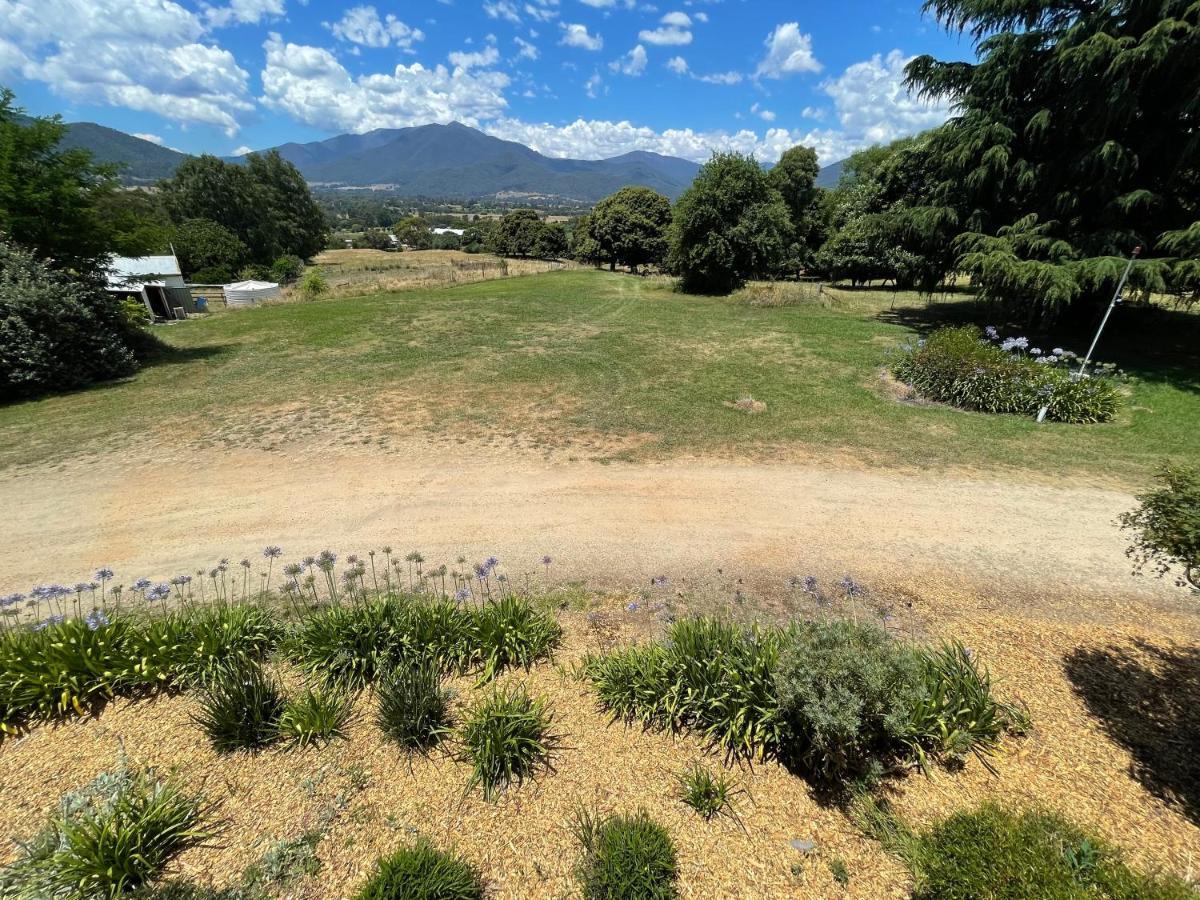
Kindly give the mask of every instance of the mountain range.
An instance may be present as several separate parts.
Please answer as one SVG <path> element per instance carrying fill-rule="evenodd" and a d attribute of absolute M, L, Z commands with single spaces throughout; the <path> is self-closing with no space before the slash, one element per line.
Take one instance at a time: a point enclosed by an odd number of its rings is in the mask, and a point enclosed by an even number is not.
<path fill-rule="evenodd" d="M 519 143 L 503 140 L 458 123 L 377 130 L 361 134 L 348 134 L 310 143 L 288 143 L 275 148 L 301 171 L 310 184 L 319 188 L 375 188 L 410 197 L 481 199 L 497 196 L 512 200 L 554 199 L 593 203 L 630 183 L 650 187 L 674 200 L 689 186 L 700 166 L 696 162 L 639 150 L 604 160 L 580 160 L 549 157 Z M 171 175 L 188 154 L 94 123 L 70 123 L 64 145 L 89 149 L 98 161 L 120 164 L 123 180 L 130 184 L 148 184 Z M 840 162 L 823 169 L 817 183 L 826 187 L 836 183 Z"/>

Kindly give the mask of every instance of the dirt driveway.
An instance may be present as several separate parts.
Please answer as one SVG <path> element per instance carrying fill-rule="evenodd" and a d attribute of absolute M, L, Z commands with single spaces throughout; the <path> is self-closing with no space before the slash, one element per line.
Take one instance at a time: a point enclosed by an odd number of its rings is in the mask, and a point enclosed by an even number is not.
<path fill-rule="evenodd" d="M 771 580 L 812 573 L 832 579 L 844 573 L 921 590 L 923 585 L 955 586 L 998 598 L 1019 595 L 1049 606 L 1069 608 L 1071 597 L 1091 594 L 1174 606 L 1183 598 L 1167 581 L 1131 578 L 1115 517 L 1133 501 L 1124 493 L 1087 486 L 1056 486 L 966 477 L 804 465 L 687 460 L 648 465 L 603 464 L 466 446 L 414 443 L 401 451 L 372 449 L 283 454 L 255 450 L 227 451 L 203 468 L 169 460 L 151 463 L 110 456 L 64 467 L 0 473 L 0 498 L 5 536 L 0 591 L 23 590 L 40 581 L 75 582 L 100 565 L 111 566 L 126 585 L 139 576 L 161 578 L 210 566 L 220 557 L 254 556 L 266 544 L 279 544 L 290 559 L 328 547 L 346 554 L 389 544 L 404 552 L 418 548 L 433 564 L 496 554 L 515 572 L 537 570 L 543 553 L 553 556 L 555 577 L 634 585 L 662 573 L 676 580 L 713 574 Z"/>

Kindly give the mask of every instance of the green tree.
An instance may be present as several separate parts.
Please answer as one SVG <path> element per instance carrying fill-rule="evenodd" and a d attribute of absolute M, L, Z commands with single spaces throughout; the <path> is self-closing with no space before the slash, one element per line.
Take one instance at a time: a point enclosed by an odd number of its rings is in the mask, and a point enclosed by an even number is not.
<path fill-rule="evenodd" d="M 587 213 L 576 219 L 570 235 L 570 255 L 576 261 L 593 265 L 599 267 L 604 261 L 600 245 L 597 240 L 593 237 L 591 229 L 591 213 Z"/>
<path fill-rule="evenodd" d="M 665 258 L 668 249 L 667 236 L 671 220 L 671 202 L 664 196 L 646 187 L 631 186 L 623 188 L 598 203 L 587 219 L 587 235 L 595 242 L 596 248 L 586 248 L 612 267 L 618 265 L 629 266 L 635 273 L 641 265 L 660 265 Z"/>
<path fill-rule="evenodd" d="M 60 148 L 67 129 L 57 117 L 28 119 L 13 103 L 14 94 L 6 88 L 0 88 L 0 231 L 16 243 L 29 248 L 52 266 L 87 277 L 100 279 L 114 245 L 111 226 L 98 212 L 98 202 L 112 194 L 116 186 L 115 167 L 95 164 L 87 150 Z"/>
<path fill-rule="evenodd" d="M 701 169 L 692 185 L 677 202 L 670 233 L 668 265 L 681 279 L 684 290 L 700 293 L 720 294 L 729 293 L 750 278 L 766 276 L 776 271 L 786 256 L 792 237 L 790 215 L 783 198 L 754 159 L 734 153 L 717 154 Z"/>
<path fill-rule="evenodd" d="M 820 169 L 815 150 L 805 146 L 796 146 L 784 152 L 779 161 L 768 173 L 770 183 L 778 190 L 789 210 L 793 233 L 793 242 L 789 249 L 788 269 L 797 270 L 810 265 L 821 235 L 819 211 L 820 193 L 814 184 Z"/>
<path fill-rule="evenodd" d="M 154 341 L 139 334 L 122 312 L 119 301 L 95 282 L 79 279 L 51 266 L 27 249 L 0 240 L 0 400 L 8 401 L 25 396 L 76 389 L 97 382 L 130 374 L 138 367 L 138 355 L 149 350 Z"/>
<path fill-rule="evenodd" d="M 418 250 L 430 249 L 433 245 L 433 239 L 428 222 L 420 216 L 412 216 L 395 223 L 392 231 L 403 245 L 409 249 Z"/>
<path fill-rule="evenodd" d="M 564 254 L 567 249 L 566 233 L 562 226 L 545 224 L 534 209 L 520 209 L 506 214 L 492 230 L 489 237 L 489 250 L 499 256 L 551 258 Z"/>
<path fill-rule="evenodd" d="M 282 254 L 298 256 L 303 260 L 310 259 L 324 248 L 328 227 L 323 213 L 313 197 L 303 177 L 295 166 L 281 157 L 277 150 L 252 154 L 247 158 L 247 166 L 251 177 L 265 193 L 268 199 L 268 209 L 277 233 L 277 238 Z"/>
<path fill-rule="evenodd" d="M 172 223 L 159 197 L 154 193 L 144 190 L 117 190 L 97 198 L 97 214 L 110 228 L 110 249 L 115 255 L 133 257 L 170 253 Z"/>
<path fill-rule="evenodd" d="M 232 277 L 251 258 L 247 247 L 231 230 L 211 220 L 203 219 L 190 219 L 172 229 L 171 239 L 182 270 L 186 275 L 201 283 L 230 281 Z M 207 273 L 202 279 L 196 276 L 201 272 Z"/>
<path fill-rule="evenodd" d="M 961 264 L 986 297 L 1022 307 L 1030 318 L 1096 310 L 1109 298 L 1135 244 L 1146 249 L 1132 279 L 1135 290 L 1196 291 L 1200 279 L 1200 123 L 1200 13 L 1193 0 L 1116 0 L 1101 4 L 1059 0 L 928 0 L 926 6 L 948 30 L 970 33 L 976 44 L 978 62 L 940 61 L 925 55 L 908 64 L 908 84 L 923 97 L 952 99 L 956 115 L 930 136 L 927 162 L 936 177 L 924 207 L 913 215 L 956 222 Z"/>

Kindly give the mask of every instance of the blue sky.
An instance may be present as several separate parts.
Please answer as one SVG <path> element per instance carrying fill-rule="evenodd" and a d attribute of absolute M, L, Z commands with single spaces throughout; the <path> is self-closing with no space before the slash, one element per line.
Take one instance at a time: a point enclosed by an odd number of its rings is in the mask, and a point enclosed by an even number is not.
<path fill-rule="evenodd" d="M 904 61 L 926 51 L 943 58 L 971 58 L 971 45 L 923 15 L 917 2 L 876 3 L 853 0 L 819 4 L 709 0 L 652 3 L 635 0 L 444 0 L 356 3 L 291 0 L 0 0 L 0 82 L 16 90 L 19 103 L 32 112 L 98 122 L 187 151 L 225 154 L 383 127 L 461 121 L 557 156 L 601 158 L 640 148 L 702 160 L 715 149 L 737 149 L 770 161 L 796 142 L 815 146 L 826 164 L 855 149 L 935 125 L 949 112 L 906 95 L 901 83 Z"/>

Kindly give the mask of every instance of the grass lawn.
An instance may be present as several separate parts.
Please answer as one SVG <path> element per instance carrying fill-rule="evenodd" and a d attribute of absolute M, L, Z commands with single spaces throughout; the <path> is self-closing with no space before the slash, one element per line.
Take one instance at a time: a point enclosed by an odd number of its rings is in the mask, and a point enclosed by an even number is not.
<path fill-rule="evenodd" d="M 0 466 L 57 462 L 82 454 L 163 441 L 197 447 L 277 447 L 283 442 L 336 435 L 340 443 L 384 444 L 408 430 L 423 429 L 453 435 L 515 434 L 536 445 L 567 446 L 591 440 L 595 455 L 642 459 L 675 454 L 848 455 L 870 464 L 921 467 L 1012 468 L 1058 474 L 1090 471 L 1136 486 L 1163 459 L 1200 459 L 1200 317 L 1179 315 L 1156 335 L 1135 333 L 1117 321 L 1100 354 L 1134 369 L 1140 377 L 1117 423 L 1072 427 L 900 402 L 879 378 L 890 348 L 938 318 L 978 314 L 969 300 L 928 307 L 912 295 L 836 291 L 836 300 L 771 307 L 752 306 L 743 298 L 701 298 L 674 293 L 667 281 L 575 270 L 434 289 L 369 295 L 225 313 L 157 329 L 176 352 L 126 382 L 0 408 Z M 731 402 L 748 395 L 767 405 L 759 414 L 734 408 Z M 1137 358 L 1113 355 L 1119 347 Z"/>

